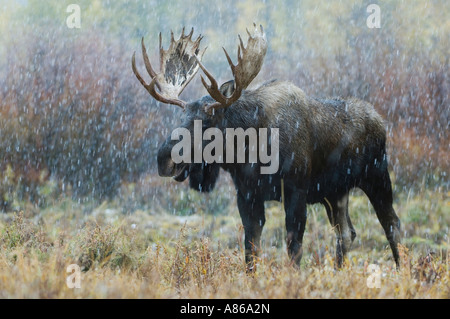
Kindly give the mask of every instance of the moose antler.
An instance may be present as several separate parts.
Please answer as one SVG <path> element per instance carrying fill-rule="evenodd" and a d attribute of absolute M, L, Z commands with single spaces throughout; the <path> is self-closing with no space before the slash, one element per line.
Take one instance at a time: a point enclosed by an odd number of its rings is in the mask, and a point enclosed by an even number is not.
<path fill-rule="evenodd" d="M 191 41 L 194 29 L 192 28 L 190 33 L 185 36 L 183 27 L 182 34 L 176 42 L 172 31 L 171 34 L 171 42 L 168 49 L 164 50 L 162 46 L 162 37 L 160 32 L 159 37 L 160 61 L 160 73 L 156 73 L 153 68 L 148 57 L 144 43 L 144 37 L 141 42 L 143 59 L 146 69 L 152 79 L 148 85 L 137 70 L 135 62 L 135 51 L 132 57 L 132 68 L 134 73 L 139 81 L 156 100 L 165 103 L 179 106 L 184 109 L 186 103 L 178 98 L 181 93 L 197 72 L 199 68 L 199 63 L 202 58 L 206 48 L 199 54 L 199 46 L 203 37 L 200 34 L 195 41 Z M 157 86 L 159 93 L 154 87 Z"/>
<path fill-rule="evenodd" d="M 235 89 L 232 95 L 228 97 L 223 95 L 220 91 L 217 82 L 211 74 L 203 65 L 199 58 L 197 61 L 200 67 L 209 79 L 212 84 L 208 85 L 203 77 L 200 77 L 204 86 L 210 95 L 216 102 L 207 106 L 205 111 L 209 112 L 213 109 L 217 109 L 224 108 L 229 106 L 239 99 L 243 90 L 246 89 L 251 82 L 258 74 L 262 66 L 267 49 L 267 42 L 263 28 L 260 24 L 260 31 L 257 27 L 255 23 L 254 24 L 255 29 L 253 37 L 247 29 L 247 32 L 249 37 L 246 49 L 240 36 L 238 35 L 240 43 L 237 55 L 238 62 L 235 66 L 224 47 L 223 49 L 235 79 Z"/>

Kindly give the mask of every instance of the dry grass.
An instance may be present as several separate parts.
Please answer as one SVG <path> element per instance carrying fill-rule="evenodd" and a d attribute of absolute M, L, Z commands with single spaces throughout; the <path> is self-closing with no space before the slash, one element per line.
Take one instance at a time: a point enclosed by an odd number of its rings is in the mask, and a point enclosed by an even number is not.
<path fill-rule="evenodd" d="M 405 230 L 405 244 L 402 248 L 402 267 L 400 271 L 395 270 L 382 230 L 373 213 L 368 212 L 367 198 L 358 195 L 352 198 L 351 215 L 359 237 L 343 269 L 337 272 L 333 267 L 334 237 L 321 206 L 310 206 L 304 256 L 300 270 L 289 266 L 284 241 L 283 216 L 278 205 L 267 205 L 267 225 L 263 233 L 263 254 L 254 275 L 246 274 L 243 259 L 242 240 L 243 232 L 236 209 L 231 205 L 229 214 L 216 216 L 201 214 L 178 216 L 138 210 L 132 213 L 123 213 L 118 204 L 106 203 L 92 210 L 68 201 L 41 211 L 26 210 L 20 213 L 2 214 L 0 221 L 0 298 L 450 298 L 449 241 L 448 237 L 449 205 L 445 195 L 426 193 L 419 198 L 400 198 L 401 204 L 396 206 Z M 69 289 L 66 284 L 66 267 L 74 262 L 83 269 L 80 289 Z M 368 288 L 367 280 L 370 275 L 368 265 L 372 263 L 378 264 L 382 271 L 380 288 Z M 424 222 L 419 221 L 420 213 L 427 214 Z"/>

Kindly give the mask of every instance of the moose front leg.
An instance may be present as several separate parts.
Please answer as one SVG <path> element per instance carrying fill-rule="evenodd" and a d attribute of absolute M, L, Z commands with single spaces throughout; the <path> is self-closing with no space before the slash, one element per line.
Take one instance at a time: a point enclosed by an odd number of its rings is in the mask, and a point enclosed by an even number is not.
<path fill-rule="evenodd" d="M 288 253 L 291 259 L 291 263 L 299 267 L 302 256 L 302 242 L 306 224 L 307 217 L 306 204 L 306 195 L 303 190 L 294 187 L 290 189 L 287 187 L 285 195 L 285 204 L 284 202 L 286 217 L 287 245 Z"/>
<path fill-rule="evenodd" d="M 248 272 L 253 272 L 256 268 L 256 258 L 259 254 L 260 250 L 260 240 L 263 227 L 265 223 L 264 202 L 262 199 L 257 196 L 247 196 L 247 194 L 242 194 L 238 192 L 237 202 L 240 215 L 243 223 L 245 238 L 245 260 Z"/>

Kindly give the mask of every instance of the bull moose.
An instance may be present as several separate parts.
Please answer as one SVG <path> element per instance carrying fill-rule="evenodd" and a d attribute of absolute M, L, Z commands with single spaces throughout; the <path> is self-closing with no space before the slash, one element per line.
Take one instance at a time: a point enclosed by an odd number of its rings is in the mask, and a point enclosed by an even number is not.
<path fill-rule="evenodd" d="M 302 243 L 307 217 L 307 204 L 321 203 L 325 206 L 329 220 L 336 232 L 336 266 L 340 268 L 356 234 L 348 213 L 349 190 L 358 186 L 368 197 L 384 230 L 392 251 L 395 262 L 399 266 L 400 221 L 393 208 L 393 198 L 386 153 L 386 133 L 383 120 L 371 104 L 355 98 L 320 99 L 307 96 L 301 89 L 286 81 L 271 80 L 254 89 L 246 89 L 260 71 L 267 49 L 267 40 L 262 26 L 258 28 L 254 23 L 254 33 L 247 31 L 249 38 L 245 47 L 240 35 L 236 65 L 224 49 L 225 55 L 231 68 L 234 79 L 226 82 L 219 87 L 217 82 L 201 62 L 206 49 L 200 50 L 201 34 L 196 40 L 192 40 L 193 30 L 187 35 L 183 30 L 179 39 L 175 40 L 172 31 L 170 47 L 163 50 L 160 32 L 160 73 L 155 72 L 148 58 L 143 37 L 141 42 L 144 65 L 151 78 L 149 85 L 137 71 L 134 53 L 132 57 L 132 69 L 137 78 L 154 99 L 163 103 L 175 105 L 184 109 L 184 120 L 181 127 L 193 132 L 195 121 L 201 121 L 203 130 L 218 128 L 224 135 L 227 128 L 279 128 L 279 168 L 275 173 L 261 174 L 260 168 L 263 163 L 211 162 L 175 162 L 172 158 L 172 150 L 177 141 L 169 137 L 160 147 L 157 158 L 159 176 L 172 176 L 178 183 L 189 178 L 189 186 L 201 192 L 210 192 L 216 183 L 221 168 L 230 174 L 236 188 L 238 209 L 243 223 L 245 238 L 245 259 L 248 271 L 254 269 L 255 259 L 260 249 L 260 238 L 265 222 L 264 201 L 284 201 L 288 253 L 293 264 L 299 265 L 302 255 Z M 192 79 L 200 68 L 210 81 L 209 85 L 202 75 L 201 81 L 209 94 L 196 101 L 188 103 L 179 99 L 179 95 Z M 226 154 L 227 148 L 220 151 Z M 251 145 L 246 145 L 247 152 Z"/>

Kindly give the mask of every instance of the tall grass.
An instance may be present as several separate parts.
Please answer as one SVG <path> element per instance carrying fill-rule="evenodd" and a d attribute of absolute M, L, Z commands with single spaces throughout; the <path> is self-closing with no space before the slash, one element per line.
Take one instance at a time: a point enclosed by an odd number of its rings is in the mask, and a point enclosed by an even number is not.
<path fill-rule="evenodd" d="M 440 209 L 434 209 L 427 223 L 416 222 L 418 211 L 424 216 L 429 209 L 422 196 L 403 199 L 397 211 L 403 223 L 403 245 L 401 249 L 401 270 L 397 271 L 381 227 L 374 214 L 368 210 L 366 198 L 356 195 L 351 198 L 350 214 L 357 233 L 357 238 L 343 268 L 337 272 L 334 267 L 335 239 L 323 208 L 316 206 L 310 207 L 302 263 L 299 269 L 290 266 L 285 243 L 284 217 L 279 205 L 268 205 L 266 226 L 262 236 L 262 251 L 255 273 L 246 275 L 242 243 L 243 231 L 236 208 L 232 208 L 228 213 L 214 216 L 203 213 L 184 216 L 138 210 L 131 214 L 123 214 L 118 204 L 101 205 L 85 212 L 86 205 L 71 202 L 36 212 L 10 213 L 2 215 L 0 221 L 0 298 L 450 298 L 450 276 L 448 227 L 450 213 L 443 196 L 429 193 L 426 201 L 435 202 Z M 71 289 L 66 285 L 67 267 L 76 263 L 81 269 L 81 289 Z M 380 266 L 381 288 L 369 288 L 367 281 L 371 273 L 369 264 Z"/>

